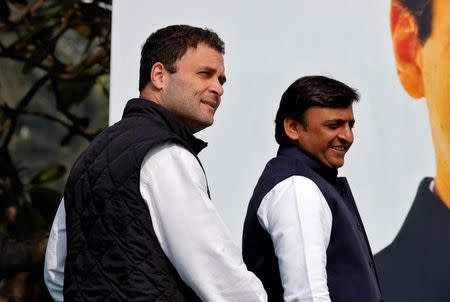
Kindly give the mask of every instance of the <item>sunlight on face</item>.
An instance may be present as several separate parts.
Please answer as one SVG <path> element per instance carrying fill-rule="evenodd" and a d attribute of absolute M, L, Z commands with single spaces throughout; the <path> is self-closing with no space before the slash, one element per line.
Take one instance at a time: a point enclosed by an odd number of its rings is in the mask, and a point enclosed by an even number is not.
<path fill-rule="evenodd" d="M 299 148 L 319 160 L 326 165 L 330 167 L 337 168 L 343 166 L 345 154 L 349 149 L 353 142 L 353 134 L 352 130 L 354 123 L 354 119 L 352 106 L 345 108 L 333 108 L 311 107 L 304 114 L 304 125 L 300 124 L 298 144 Z"/>
<path fill-rule="evenodd" d="M 214 119 L 214 115 L 221 102 L 221 97 L 224 92 L 222 85 L 225 83 L 225 71 L 223 55 L 214 49 L 201 42 L 196 48 L 189 48 L 186 52 L 176 63 L 176 73 L 167 73 L 167 83 L 164 89 L 163 96 L 163 106 L 173 113 L 194 133 L 212 125 Z"/>
<path fill-rule="evenodd" d="M 422 60 L 423 64 L 422 68 L 425 93 L 429 110 L 431 124 L 433 131 L 433 138 L 437 153 L 450 159 L 450 0 L 433 0 L 433 11 L 431 35 L 425 42 L 422 52 Z"/>

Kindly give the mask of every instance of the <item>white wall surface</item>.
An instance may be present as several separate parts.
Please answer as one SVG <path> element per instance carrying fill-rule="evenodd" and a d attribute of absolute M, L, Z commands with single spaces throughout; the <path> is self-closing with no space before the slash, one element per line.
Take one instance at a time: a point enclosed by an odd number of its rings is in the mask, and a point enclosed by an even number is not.
<path fill-rule="evenodd" d="M 282 93 L 297 78 L 304 75 L 321 74 L 340 80 L 359 90 L 362 99 L 355 107 L 355 143 L 347 155 L 346 164 L 339 173 L 348 177 L 374 252 L 384 247 L 394 238 L 411 204 L 420 181 L 423 177 L 434 175 L 434 158 L 425 100 L 413 101 L 407 96 L 397 80 L 389 35 L 389 1 L 333 0 L 259 1 L 190 1 L 172 0 L 160 1 L 138 0 L 131 1 L 115 0 L 113 4 L 112 59 L 110 114 L 110 124 L 119 120 L 127 100 L 138 96 L 138 81 L 140 48 L 149 34 L 162 27 L 173 24 L 186 24 L 211 28 L 219 34 L 226 44 L 225 59 L 227 78 L 224 95 L 213 126 L 199 133 L 199 137 L 209 142 L 209 147 L 199 154 L 206 171 L 213 199 L 236 242 L 240 245 L 242 226 L 248 201 L 258 178 L 266 162 L 275 155 L 277 148 L 273 135 L 275 113 Z"/>

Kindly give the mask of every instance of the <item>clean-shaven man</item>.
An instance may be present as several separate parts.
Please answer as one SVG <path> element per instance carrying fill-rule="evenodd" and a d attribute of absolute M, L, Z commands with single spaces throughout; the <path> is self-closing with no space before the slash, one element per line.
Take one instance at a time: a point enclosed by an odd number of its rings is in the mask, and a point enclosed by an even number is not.
<path fill-rule="evenodd" d="M 338 170 L 344 163 L 344 158 L 354 139 L 352 129 L 355 123 L 352 106 L 358 99 L 357 92 L 343 83 L 323 76 L 307 76 L 296 80 L 283 94 L 276 117 L 275 137 L 280 146 L 276 157 L 268 162 L 256 186 L 249 204 L 243 232 L 243 252 L 245 264 L 262 280 L 270 301 L 361 302 L 378 302 L 382 300 L 371 249 L 359 214 L 349 186 L 345 178 L 337 176 Z"/>

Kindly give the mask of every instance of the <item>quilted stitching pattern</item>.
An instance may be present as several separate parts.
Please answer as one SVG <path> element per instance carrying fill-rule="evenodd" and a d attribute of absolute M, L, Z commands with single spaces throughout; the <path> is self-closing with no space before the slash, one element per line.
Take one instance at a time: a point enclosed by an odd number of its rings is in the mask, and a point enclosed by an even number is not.
<path fill-rule="evenodd" d="M 139 192 L 139 173 L 141 162 L 150 148 L 157 144 L 174 137 L 173 133 L 161 131 L 161 121 L 155 121 L 143 116 L 136 116 L 124 120 L 106 130 L 97 137 L 88 149 L 77 161 L 72 170 L 66 187 L 65 198 L 67 213 L 66 217 L 68 240 L 64 292 L 66 301 L 198 301 L 197 297 L 181 280 L 175 270 L 162 251 L 152 227 L 149 211 Z"/>

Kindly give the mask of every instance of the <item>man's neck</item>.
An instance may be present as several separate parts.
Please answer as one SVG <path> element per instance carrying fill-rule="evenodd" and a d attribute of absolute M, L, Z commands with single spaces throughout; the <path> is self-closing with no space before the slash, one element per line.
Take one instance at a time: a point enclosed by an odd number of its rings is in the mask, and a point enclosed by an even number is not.
<path fill-rule="evenodd" d="M 156 103 L 161 105 L 159 94 L 155 92 L 155 89 L 151 86 L 147 85 L 147 87 L 140 92 L 139 98 L 140 98 L 155 102 Z"/>
<path fill-rule="evenodd" d="M 437 164 L 437 174 L 435 178 L 435 183 L 434 190 L 435 192 L 448 208 L 450 209 L 450 162 L 444 162 L 446 161 L 440 162 L 438 159 Z"/>

